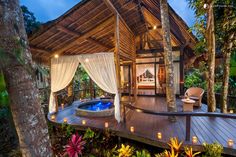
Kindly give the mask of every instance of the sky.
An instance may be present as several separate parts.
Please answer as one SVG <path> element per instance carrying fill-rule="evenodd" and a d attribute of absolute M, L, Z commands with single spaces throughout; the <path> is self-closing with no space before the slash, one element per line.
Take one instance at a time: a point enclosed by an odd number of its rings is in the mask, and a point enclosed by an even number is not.
<path fill-rule="evenodd" d="M 45 22 L 56 19 L 58 17 L 67 11 L 79 2 L 81 0 L 20 0 L 20 4 L 23 5 L 24 5 L 32 12 L 33 12 L 37 20 L 44 23 Z M 181 16 L 187 24 L 188 26 L 192 26 L 193 25 L 195 20 L 194 16 L 194 12 L 188 7 L 187 0 L 168 0 L 168 2 L 179 16 Z"/>

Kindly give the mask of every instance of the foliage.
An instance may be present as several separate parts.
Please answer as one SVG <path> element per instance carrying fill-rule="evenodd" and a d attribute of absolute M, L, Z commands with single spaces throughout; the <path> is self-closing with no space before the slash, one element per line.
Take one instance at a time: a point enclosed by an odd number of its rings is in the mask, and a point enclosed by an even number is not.
<path fill-rule="evenodd" d="M 75 132 L 75 128 L 70 125 L 69 125 L 65 123 L 63 123 L 61 127 L 62 129 L 62 131 L 66 138 L 72 137 L 70 136 Z"/>
<path fill-rule="evenodd" d="M 206 89 L 206 82 L 204 78 L 203 73 L 198 69 L 193 69 L 189 71 L 188 74 L 185 75 L 185 79 L 184 84 L 185 88 L 195 87 L 199 87 L 205 89 Z"/>
<path fill-rule="evenodd" d="M 129 145 L 126 145 L 126 146 L 123 144 L 122 144 L 120 149 L 118 149 L 118 156 L 121 157 L 131 157 L 133 155 L 134 149 L 134 148 Z"/>
<path fill-rule="evenodd" d="M 221 157 L 221 155 L 223 151 L 223 146 L 216 142 L 215 142 L 211 144 L 203 143 L 205 144 L 203 144 L 205 152 L 205 156 L 204 154 L 203 157 Z"/>
<path fill-rule="evenodd" d="M 24 24 L 26 31 L 28 34 L 33 32 L 34 31 L 38 30 L 40 26 L 40 22 L 37 21 L 34 15 L 31 11 L 29 11 L 27 7 L 23 5 L 22 7 L 21 5 L 21 9 L 23 14 L 24 20 Z"/>
<path fill-rule="evenodd" d="M 185 151 L 186 157 L 194 157 L 199 154 L 202 152 L 198 152 L 194 153 L 193 154 L 192 147 L 185 147 Z"/>
<path fill-rule="evenodd" d="M 117 146 L 113 147 L 115 148 L 109 149 L 103 149 L 102 152 L 102 156 L 105 157 L 116 157 L 116 154 L 117 150 L 116 152 Z"/>
<path fill-rule="evenodd" d="M 82 136 L 79 136 L 77 132 L 76 134 L 73 134 L 70 140 L 66 146 L 66 154 L 70 155 L 68 156 L 71 157 L 77 157 L 78 155 L 82 155 L 82 151 L 84 148 L 84 146 L 86 142 L 82 140 Z"/>
<path fill-rule="evenodd" d="M 150 153 L 146 150 L 141 150 L 143 151 L 138 151 L 134 152 L 137 154 L 132 156 L 134 157 L 151 157 Z"/>
<path fill-rule="evenodd" d="M 178 153 L 179 152 L 181 147 L 183 143 L 183 141 L 179 142 L 178 139 L 179 138 L 173 137 L 175 138 L 170 138 L 170 143 L 167 144 L 171 147 L 171 151 L 173 147 L 173 149 L 174 151 Z"/>
<path fill-rule="evenodd" d="M 83 139 L 91 139 L 95 137 L 95 132 L 93 131 L 89 128 L 88 128 L 85 133 L 83 137 Z"/>

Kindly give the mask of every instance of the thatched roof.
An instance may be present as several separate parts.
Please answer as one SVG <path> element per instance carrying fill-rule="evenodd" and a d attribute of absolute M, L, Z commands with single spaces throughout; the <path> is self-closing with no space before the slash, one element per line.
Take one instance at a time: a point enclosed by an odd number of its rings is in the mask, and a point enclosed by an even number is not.
<path fill-rule="evenodd" d="M 53 55 L 58 54 L 69 55 L 87 53 L 91 53 L 107 51 L 113 51 L 115 46 L 114 37 L 115 18 L 114 14 L 107 4 L 107 0 L 83 0 L 67 12 L 58 18 L 43 25 L 38 31 L 31 35 L 29 37 L 30 46 L 33 57 L 35 60 L 44 62 L 49 60 Z M 160 5 L 157 0 L 110 0 L 110 1 L 128 26 L 137 41 L 140 36 L 146 32 L 148 32 L 158 44 L 158 48 L 162 48 L 162 33 L 161 26 Z M 188 43 L 189 48 L 193 48 L 196 42 L 196 38 L 188 31 L 188 28 L 184 21 L 177 15 L 171 7 L 169 10 L 170 16 L 171 34 L 172 46 L 180 46 Z M 156 30 L 151 30 L 154 26 L 158 26 Z"/>

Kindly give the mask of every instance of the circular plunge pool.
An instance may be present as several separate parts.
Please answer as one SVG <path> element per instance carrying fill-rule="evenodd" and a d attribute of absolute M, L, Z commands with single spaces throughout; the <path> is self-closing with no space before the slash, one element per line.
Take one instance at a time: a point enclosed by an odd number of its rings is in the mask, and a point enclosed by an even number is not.
<path fill-rule="evenodd" d="M 112 101 L 108 100 L 93 100 L 91 101 L 80 103 L 76 109 L 76 114 L 77 116 L 88 117 L 105 117 L 114 115 L 114 106 Z"/>

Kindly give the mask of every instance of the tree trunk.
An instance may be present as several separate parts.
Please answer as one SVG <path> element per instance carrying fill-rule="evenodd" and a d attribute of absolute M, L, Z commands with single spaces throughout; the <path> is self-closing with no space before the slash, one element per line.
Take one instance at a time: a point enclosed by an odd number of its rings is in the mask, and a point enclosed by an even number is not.
<path fill-rule="evenodd" d="M 169 112 L 173 112 L 177 110 L 176 107 L 175 91 L 174 84 L 174 80 L 173 63 L 172 50 L 170 32 L 170 27 L 169 20 L 168 7 L 167 0 L 160 0 L 161 18 L 163 34 L 163 39 L 164 53 L 164 57 L 166 76 L 166 98 Z"/>
<path fill-rule="evenodd" d="M 207 11 L 207 21 L 206 38 L 207 42 L 208 60 L 208 71 L 207 90 L 207 97 L 208 111 L 211 112 L 215 112 L 216 108 L 216 104 L 214 87 L 215 83 L 215 42 L 214 18 L 213 8 L 214 2 L 211 0 L 209 2 L 209 8 Z"/>
<path fill-rule="evenodd" d="M 226 25 L 223 27 L 224 31 L 229 35 L 226 35 L 226 38 L 222 52 L 223 52 L 223 80 L 222 87 L 223 87 L 221 95 L 222 96 L 221 105 L 221 112 L 223 113 L 227 113 L 227 108 L 228 110 L 227 104 L 228 88 L 229 84 L 230 68 L 231 53 L 234 43 L 233 43 L 235 40 L 235 33 L 230 29 L 232 26 L 231 22 L 228 21 L 230 20 L 229 17 L 233 14 L 232 10 L 226 9 L 224 9 L 224 17 L 223 24 L 221 25 Z"/>
<path fill-rule="evenodd" d="M 230 63 L 231 51 L 227 50 L 229 51 L 225 50 L 227 51 L 223 52 L 223 74 L 222 93 L 221 92 L 222 97 L 221 112 L 223 113 L 227 113 L 227 104 L 228 88 L 229 79 L 230 67 Z"/>
<path fill-rule="evenodd" d="M 50 147 L 50 143 L 48 133 L 48 129 L 44 114 L 40 104 L 39 93 L 36 87 L 36 83 L 33 70 L 33 65 L 32 58 L 30 53 L 25 30 L 23 23 L 23 19 L 21 11 L 18 0 L 0 0 L 0 54 L 1 54 L 0 69 L 2 69 L 6 77 L 7 87 L 10 97 L 10 106 L 12 113 L 14 122 L 18 136 L 20 145 L 21 152 L 23 157 L 47 157 L 52 155 Z"/>

